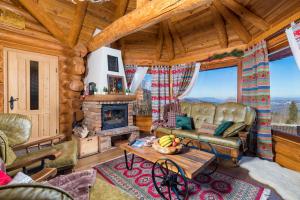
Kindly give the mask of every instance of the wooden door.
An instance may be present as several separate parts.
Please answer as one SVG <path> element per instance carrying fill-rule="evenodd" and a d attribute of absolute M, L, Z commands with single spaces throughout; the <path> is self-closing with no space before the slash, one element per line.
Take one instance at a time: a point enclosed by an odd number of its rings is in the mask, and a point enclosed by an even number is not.
<path fill-rule="evenodd" d="M 57 57 L 33 53 L 9 49 L 5 51 L 6 61 L 7 84 L 6 89 L 7 93 L 6 98 L 6 111 L 9 113 L 17 113 L 29 116 L 32 122 L 32 132 L 30 141 L 34 141 L 40 139 L 56 135 L 58 132 L 58 75 L 58 59 Z M 14 104 L 10 104 L 12 100 Z"/>

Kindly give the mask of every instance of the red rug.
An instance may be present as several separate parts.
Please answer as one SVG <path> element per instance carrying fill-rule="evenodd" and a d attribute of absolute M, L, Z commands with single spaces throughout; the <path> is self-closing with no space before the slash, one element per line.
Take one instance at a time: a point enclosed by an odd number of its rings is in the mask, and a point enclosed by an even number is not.
<path fill-rule="evenodd" d="M 189 182 L 189 190 L 190 192 L 189 199 L 194 200 L 194 199 L 201 200 L 257 200 L 266 199 L 266 195 L 270 190 L 231 176 L 218 171 L 210 176 L 201 175 L 201 174 L 196 177 L 196 181 L 200 182 L 200 185 Z M 98 165 L 94 167 L 98 172 L 102 176 L 110 183 L 119 187 L 140 199 L 161 199 L 154 186 L 151 177 L 152 163 L 137 156 L 134 161 L 133 170 L 127 170 L 125 164 L 125 160 L 123 156 L 114 160 Z"/>

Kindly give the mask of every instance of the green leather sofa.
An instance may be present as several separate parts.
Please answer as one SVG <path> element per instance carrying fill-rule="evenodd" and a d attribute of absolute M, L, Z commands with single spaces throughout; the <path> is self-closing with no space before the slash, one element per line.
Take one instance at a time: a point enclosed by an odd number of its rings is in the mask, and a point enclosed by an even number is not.
<path fill-rule="evenodd" d="M 192 117 L 195 128 L 195 130 L 179 130 L 162 127 L 158 127 L 154 133 L 159 137 L 166 134 L 173 134 L 182 137 L 191 139 L 197 142 L 207 142 L 211 144 L 216 149 L 218 153 L 222 154 L 229 155 L 236 164 L 237 159 L 241 153 L 247 149 L 247 138 L 249 134 L 251 128 L 255 122 L 256 114 L 255 110 L 253 108 L 246 106 L 242 104 L 231 102 L 220 104 L 216 104 L 203 102 L 195 103 L 184 102 L 180 102 L 181 112 L 187 114 L 187 116 Z M 200 133 L 196 130 L 200 128 L 203 122 L 219 125 L 223 121 L 243 122 L 248 126 L 235 137 L 224 138 L 221 136 L 216 136 Z"/>

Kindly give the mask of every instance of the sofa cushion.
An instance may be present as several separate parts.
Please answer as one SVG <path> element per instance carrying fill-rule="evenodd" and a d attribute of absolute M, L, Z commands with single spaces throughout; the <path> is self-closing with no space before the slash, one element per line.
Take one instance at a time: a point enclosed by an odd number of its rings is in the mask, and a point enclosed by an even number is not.
<path fill-rule="evenodd" d="M 192 130 L 192 118 L 185 116 L 181 116 L 177 115 L 176 118 L 176 128 L 180 128 L 184 130 Z"/>
<path fill-rule="evenodd" d="M 12 149 L 9 145 L 9 142 L 7 137 L 0 129 L 0 156 L 5 164 L 6 165 L 10 165 L 16 160 L 16 156 Z"/>
<path fill-rule="evenodd" d="M 231 126 L 223 133 L 223 137 L 225 138 L 226 137 L 231 137 L 237 135 L 239 131 L 242 131 L 247 125 L 243 122 L 238 122 L 240 123 L 235 123 Z"/>
<path fill-rule="evenodd" d="M 163 127 L 159 127 L 155 130 L 158 132 L 166 134 L 172 134 L 172 129 L 171 128 Z"/>
<path fill-rule="evenodd" d="M 191 109 L 191 115 L 190 115 L 193 119 L 194 124 L 196 129 L 201 127 L 202 123 L 206 122 L 207 123 L 213 123 L 215 114 L 216 107 L 214 104 L 210 103 L 206 103 L 202 102 L 204 103 L 196 103 L 192 104 Z"/>
<path fill-rule="evenodd" d="M 62 152 L 62 153 L 57 159 L 53 160 L 47 160 L 45 165 L 46 167 L 55 168 L 59 168 L 75 166 L 77 163 L 77 144 L 76 139 L 73 138 L 71 141 L 67 141 L 56 145 L 52 148 L 54 148 L 57 150 Z"/>
<path fill-rule="evenodd" d="M 244 105 L 232 102 L 227 102 L 229 103 L 225 103 L 217 105 L 216 111 L 214 119 L 214 124 L 221 124 L 223 120 L 224 121 L 232 121 L 236 123 L 241 122 L 245 122 L 246 117 L 247 107 Z"/>
<path fill-rule="evenodd" d="M 196 132 L 198 131 L 192 130 L 176 130 L 176 129 L 172 131 L 172 134 L 176 135 L 178 137 L 188 138 L 198 140 L 198 135 L 200 135 Z"/>
<path fill-rule="evenodd" d="M 238 149 L 240 148 L 241 142 L 239 138 L 237 137 L 224 138 L 221 136 L 213 136 L 205 134 L 199 134 L 198 136 L 198 140 L 201 141 L 206 142 L 210 142 L 208 143 L 219 145 L 233 148 Z"/>
<path fill-rule="evenodd" d="M 215 131 L 214 136 L 219 136 L 223 135 L 224 131 L 227 130 L 231 125 L 232 127 L 233 122 L 231 121 L 223 121 L 217 128 Z"/>
<path fill-rule="evenodd" d="M 207 123 L 204 122 L 198 130 L 197 128 L 197 132 L 202 133 L 213 135 L 214 134 L 216 129 L 218 126 L 213 124 Z"/>
<path fill-rule="evenodd" d="M 186 102 L 180 102 L 181 113 L 186 114 L 188 115 L 186 116 L 191 116 L 191 111 L 192 103 Z"/>

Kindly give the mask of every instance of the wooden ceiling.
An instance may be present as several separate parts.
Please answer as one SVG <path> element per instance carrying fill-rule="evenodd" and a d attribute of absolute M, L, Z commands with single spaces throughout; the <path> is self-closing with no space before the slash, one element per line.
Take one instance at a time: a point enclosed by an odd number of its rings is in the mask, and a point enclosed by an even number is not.
<path fill-rule="evenodd" d="M 259 36 L 267 32 L 281 22 L 291 16 L 300 12 L 300 0 L 208 0 L 205 4 L 187 11 L 171 17 L 144 29 L 130 34 L 113 43 L 111 46 L 122 49 L 123 56 L 127 64 L 146 64 L 167 63 L 171 61 L 173 63 L 204 59 L 216 52 L 228 51 L 235 48 L 245 48 L 247 44 L 251 43 Z M 36 19 L 29 14 L 30 8 L 25 8 L 21 5 L 22 1 L 32 1 L 40 6 L 40 12 L 45 13 L 54 21 L 66 37 L 74 38 L 72 34 L 76 27 L 74 27 L 74 17 L 78 21 L 80 17 L 77 6 L 68 0 L 0 0 L 0 8 L 4 8 L 15 7 L 26 20 L 26 30 L 30 35 L 32 30 L 41 32 L 42 39 L 55 43 L 59 43 L 58 37 L 50 36 L 47 28 L 41 26 L 40 21 Z M 103 3 L 88 3 L 86 11 L 80 14 L 84 16 L 82 27 L 80 30 L 79 41 L 88 45 L 96 28 L 104 30 L 116 20 L 146 4 L 148 0 L 113 0 Z M 124 27 L 128 24 L 124 23 Z"/>

